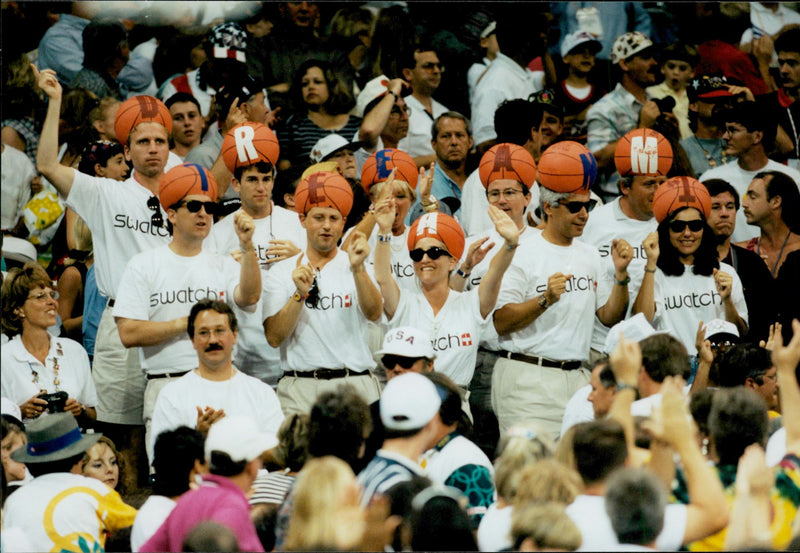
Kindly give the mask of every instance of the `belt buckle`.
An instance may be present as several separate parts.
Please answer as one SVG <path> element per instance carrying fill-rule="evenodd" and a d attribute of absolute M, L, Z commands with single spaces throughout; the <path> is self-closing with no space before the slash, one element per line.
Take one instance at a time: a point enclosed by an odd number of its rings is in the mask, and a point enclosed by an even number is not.
<path fill-rule="evenodd" d="M 313 373 L 313 378 L 316 380 L 318 380 L 318 373 L 319 369 L 314 369 Z"/>

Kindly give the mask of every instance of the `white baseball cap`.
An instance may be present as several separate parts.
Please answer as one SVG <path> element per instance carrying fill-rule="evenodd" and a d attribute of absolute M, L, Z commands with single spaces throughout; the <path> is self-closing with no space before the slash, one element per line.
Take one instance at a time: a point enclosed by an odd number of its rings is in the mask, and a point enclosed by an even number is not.
<path fill-rule="evenodd" d="M 704 339 L 708 340 L 712 336 L 720 334 L 728 334 L 737 338 L 741 337 L 735 324 L 729 322 L 722 319 L 714 319 L 705 324 L 705 330 Z"/>
<path fill-rule="evenodd" d="M 636 31 L 623 34 L 616 38 L 613 44 L 610 57 L 610 61 L 615 64 L 645 50 L 653 45 L 652 41 L 643 33 Z"/>
<path fill-rule="evenodd" d="M 390 380 L 384 389 L 379 403 L 381 420 L 386 429 L 399 431 L 420 429 L 433 419 L 441 405 L 441 399 L 433 382 L 421 374 L 410 372 L 400 375 Z"/>
<path fill-rule="evenodd" d="M 434 357 L 434 351 L 432 345 L 430 336 L 419 329 L 408 326 L 394 328 L 386 333 L 384 340 L 382 349 L 377 352 L 377 355 L 394 355 L 411 358 L 420 358 L 422 357 L 430 359 Z"/>
<path fill-rule="evenodd" d="M 602 43 L 592 34 L 583 30 L 579 30 L 565 36 L 561 43 L 560 51 L 562 58 L 569 54 L 575 48 L 583 44 L 590 43 L 595 54 L 602 50 Z"/>
<path fill-rule="evenodd" d="M 350 142 L 345 138 L 338 134 L 333 133 L 326 136 L 317 141 L 311 151 L 309 157 L 313 163 L 318 163 L 324 161 L 337 152 L 345 148 L 350 149 L 354 152 L 361 146 L 361 142 Z"/>
<path fill-rule="evenodd" d="M 388 77 L 384 75 L 380 75 L 367 82 L 363 89 L 358 95 L 356 103 L 356 114 L 360 117 L 364 117 L 364 111 L 369 103 L 378 98 L 384 95 L 388 92 L 388 86 L 390 81 Z"/>
<path fill-rule="evenodd" d="M 210 460 L 212 451 L 226 453 L 233 462 L 250 461 L 262 455 L 262 453 L 278 445 L 278 439 L 274 434 L 260 432 L 252 418 L 241 416 L 231 416 L 227 415 L 211 426 L 205 442 L 205 459 Z"/>
<path fill-rule="evenodd" d="M 618 344 L 620 339 L 620 334 L 624 333 L 626 340 L 631 340 L 639 342 L 657 333 L 657 332 L 647 320 L 643 313 L 639 313 L 629 319 L 626 319 L 616 324 L 609 330 L 604 347 L 604 352 L 610 354 Z"/>

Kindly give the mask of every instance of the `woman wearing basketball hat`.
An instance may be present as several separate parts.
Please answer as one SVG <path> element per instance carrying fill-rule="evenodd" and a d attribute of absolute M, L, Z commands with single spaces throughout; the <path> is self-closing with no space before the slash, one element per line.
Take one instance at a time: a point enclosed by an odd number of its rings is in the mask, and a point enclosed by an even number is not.
<path fill-rule="evenodd" d="M 718 261 L 714 236 L 706 221 L 711 209 L 710 195 L 701 183 L 689 177 L 674 177 L 662 184 L 656 192 L 653 204 L 654 215 L 659 224 L 657 231 L 648 235 L 643 244 L 647 259 L 643 281 L 633 308 L 633 314 L 642 312 L 657 328 L 671 332 L 683 343 L 690 355 L 696 355 L 695 338 L 699 322 L 718 318 L 729 321 L 738 327 L 740 334 L 744 334 L 747 328 L 747 308 L 740 279 L 732 267 Z"/>
<path fill-rule="evenodd" d="M 375 254 L 375 276 L 384 299 L 384 311 L 392 327 L 412 324 L 419 328 L 428 328 L 437 354 L 437 369 L 463 388 L 468 386 L 473 375 L 479 343 L 487 325 L 491 324 L 490 315 L 494 309 L 503 275 L 510 264 L 518 245 L 520 231 L 510 217 L 496 206 L 490 206 L 489 214 L 499 235 L 505 240 L 505 245 L 494 257 L 476 292 L 459 293 L 449 288 L 449 279 L 464 251 L 465 237 L 462 229 L 455 219 L 443 213 L 427 213 L 414 222 L 408 232 L 407 244 L 420 291 L 401 290 L 392 274 L 390 244 L 396 208 L 394 198 L 385 197 L 376 206 L 375 215 L 378 226 L 378 241 Z"/>

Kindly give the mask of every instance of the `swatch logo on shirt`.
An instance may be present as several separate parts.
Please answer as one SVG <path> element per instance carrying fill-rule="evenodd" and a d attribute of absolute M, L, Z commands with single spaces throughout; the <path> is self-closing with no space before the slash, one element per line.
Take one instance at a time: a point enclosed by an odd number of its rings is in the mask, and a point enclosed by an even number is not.
<path fill-rule="evenodd" d="M 665 309 L 697 308 L 713 305 L 718 303 L 721 304 L 721 297 L 717 291 L 708 291 L 710 292 L 688 294 L 675 296 L 668 296 L 664 298 Z"/>
<path fill-rule="evenodd" d="M 413 265 L 409 264 L 402 264 L 396 261 L 391 267 L 393 273 L 396 278 L 410 278 L 415 276 Z"/>
<path fill-rule="evenodd" d="M 589 291 L 596 292 L 597 286 L 595 279 L 588 275 L 582 276 L 577 276 L 573 275 L 566 283 L 566 285 L 564 293 L 568 293 L 578 291 Z M 537 295 L 544 293 L 547 289 L 547 281 L 536 286 L 535 290 Z"/>
<path fill-rule="evenodd" d="M 646 253 L 643 246 L 641 244 L 637 246 L 631 245 L 633 252 L 633 259 L 646 259 Z M 598 249 L 601 257 L 607 257 L 611 256 L 612 249 L 612 245 L 609 243 L 601 245 Z"/>
<path fill-rule="evenodd" d="M 125 214 L 116 214 L 114 217 L 114 228 L 129 229 L 143 234 L 168 238 L 170 236 L 168 231 L 164 228 L 156 226 L 153 226 L 149 220 L 145 221 L 136 220 Z"/>
<path fill-rule="evenodd" d="M 459 347 L 470 347 L 473 343 L 470 332 L 466 332 L 461 334 L 450 334 L 436 338 L 431 341 L 434 351 L 442 351 Z"/>
<path fill-rule="evenodd" d="M 191 287 L 184 289 L 160 291 L 150 295 L 150 307 L 153 308 L 162 305 L 167 305 L 176 303 L 183 304 L 193 304 L 200 300 L 207 299 L 225 301 L 225 294 L 224 290 L 217 291 L 209 287 L 196 289 Z"/>
<path fill-rule="evenodd" d="M 306 301 L 306 306 L 312 309 L 314 309 L 326 311 L 332 309 L 346 309 L 352 307 L 352 296 L 348 294 L 343 295 L 335 294 L 329 295 L 320 295 L 319 300 L 315 306 L 311 305 Z"/>

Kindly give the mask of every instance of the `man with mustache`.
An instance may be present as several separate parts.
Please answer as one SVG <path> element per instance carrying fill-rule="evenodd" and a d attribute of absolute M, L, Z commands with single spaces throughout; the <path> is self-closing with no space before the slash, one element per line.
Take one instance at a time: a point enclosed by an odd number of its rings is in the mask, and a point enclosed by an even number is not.
<path fill-rule="evenodd" d="M 233 349 L 238 339 L 238 324 L 236 316 L 228 304 L 219 300 L 204 299 L 193 305 L 187 320 L 187 332 L 197 356 L 197 367 L 166 385 L 158 396 L 153 414 L 149 447 L 151 451 L 159 434 L 184 426 L 195 428 L 203 434 L 207 433 L 212 424 L 227 415 L 250 417 L 261 431 L 276 435 L 284 418 L 277 396 L 270 386 L 261 381 L 238 370 L 232 363 Z"/>

